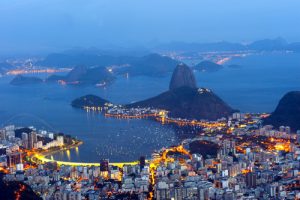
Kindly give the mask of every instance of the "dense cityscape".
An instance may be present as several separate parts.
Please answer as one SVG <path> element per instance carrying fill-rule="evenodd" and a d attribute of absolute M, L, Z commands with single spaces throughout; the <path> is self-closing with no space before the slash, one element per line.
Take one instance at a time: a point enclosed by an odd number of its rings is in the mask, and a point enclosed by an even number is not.
<path fill-rule="evenodd" d="M 153 0 L 149 1 L 133 0 L 63 0 L 42 1 L 38 0 L 0 0 L 0 200 L 300 200 L 300 51 L 299 0 L 233 0 L 229 1 L 215 0 Z"/>
<path fill-rule="evenodd" d="M 0 128 L 0 156 L 1 186 L 5 191 L 5 199 L 79 200 L 114 199 L 199 200 L 262 199 L 300 199 L 299 165 L 300 153 L 300 130 L 297 130 L 291 120 L 292 127 L 288 126 L 285 121 L 278 126 L 277 115 L 286 118 L 291 114 L 299 95 L 297 91 L 288 93 L 281 99 L 274 113 L 243 113 L 231 108 L 210 89 L 198 87 L 192 69 L 186 65 L 181 63 L 174 68 L 168 91 L 150 99 L 130 104 L 116 104 L 94 95 L 88 95 L 77 98 L 70 103 L 73 108 L 80 108 L 83 113 L 103 116 L 107 119 L 130 120 L 150 120 L 162 126 L 167 125 L 183 132 L 186 136 L 172 141 L 172 145 L 163 147 L 152 152 L 151 157 L 139 152 L 141 156 L 129 161 L 127 159 L 110 162 L 110 158 L 98 155 L 98 161 L 89 162 L 83 161 L 71 161 L 70 153 L 74 148 L 77 153 L 80 146 L 86 142 L 84 138 L 80 139 L 66 133 L 51 131 L 30 126 L 7 125 Z M 43 68 L 36 67 L 34 72 L 23 66 L 19 69 L 7 72 L 6 76 L 30 73 L 44 73 Z M 61 152 L 66 153 L 69 159 L 65 160 L 56 159 L 54 155 Z M 68 77 L 79 73 L 82 68 L 70 70 Z M 126 156 L 132 152 L 119 152 Z M 106 144 L 108 149 L 114 149 L 110 144 Z M 55 71 L 46 71 L 46 73 L 58 73 Z M 63 81 L 58 78 L 57 83 Z"/>
<path fill-rule="evenodd" d="M 151 158 L 146 158 L 142 156 L 135 161 L 126 163 L 110 163 L 108 159 L 99 159 L 99 163 L 81 163 L 56 161 L 51 159 L 51 154 L 56 151 L 67 151 L 71 148 L 75 148 L 82 143 L 69 136 L 35 129 L 34 127 L 17 127 L 13 125 L 1 128 L 1 170 L 4 174 L 3 180 L 8 183 L 17 181 L 25 183 L 25 187 L 29 187 L 43 199 L 80 199 L 84 198 L 93 199 L 153 199 L 238 199 L 279 198 L 292 199 L 300 197 L 299 178 L 300 130 L 296 133 L 291 132 L 290 128 L 282 126 L 279 130 L 275 130 L 271 125 L 262 126 L 261 121 L 265 114 L 249 114 L 235 113 L 227 120 L 221 119 L 217 122 L 209 122 L 197 136 L 185 140 L 178 146 L 167 147 L 153 153 Z M 203 126 L 194 122 L 190 124 L 184 123 L 179 126 Z M 210 148 L 216 148 L 214 153 Z M 215 125 L 209 127 L 210 123 Z M 145 113 L 141 111 L 137 113 Z"/>

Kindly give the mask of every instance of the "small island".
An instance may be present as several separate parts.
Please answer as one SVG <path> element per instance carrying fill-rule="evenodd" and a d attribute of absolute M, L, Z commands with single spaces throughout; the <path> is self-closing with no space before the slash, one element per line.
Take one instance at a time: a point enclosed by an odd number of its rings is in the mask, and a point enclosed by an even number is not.
<path fill-rule="evenodd" d="M 205 60 L 194 66 L 195 69 L 198 70 L 202 72 L 216 72 L 224 68 L 223 67 L 223 66 L 210 61 L 207 61 Z"/>
<path fill-rule="evenodd" d="M 106 105 L 104 104 L 110 103 L 110 102 L 97 96 L 93 95 L 87 95 L 78 98 L 72 101 L 71 106 L 77 108 L 94 107 L 103 107 Z"/>
<path fill-rule="evenodd" d="M 83 50 L 78 53 L 73 52 L 65 53 L 57 53 L 48 55 L 44 60 L 38 62 L 37 64 L 41 66 L 66 67 L 73 67 L 75 68 L 82 65 L 90 69 L 100 68 L 104 69 L 109 68 L 111 72 L 115 75 L 123 75 L 130 74 L 130 76 L 162 76 L 167 75 L 170 71 L 171 73 L 179 62 L 167 56 L 163 56 L 156 53 L 152 53 L 134 56 L 114 55 L 107 55 L 100 52 L 87 52 Z M 51 80 L 55 77 L 52 77 L 48 80 Z"/>
<path fill-rule="evenodd" d="M 43 80 L 41 78 L 35 77 L 31 77 L 19 75 L 18 75 L 9 83 L 12 85 L 17 85 L 15 86 L 23 85 L 34 84 L 38 84 L 43 83 Z"/>

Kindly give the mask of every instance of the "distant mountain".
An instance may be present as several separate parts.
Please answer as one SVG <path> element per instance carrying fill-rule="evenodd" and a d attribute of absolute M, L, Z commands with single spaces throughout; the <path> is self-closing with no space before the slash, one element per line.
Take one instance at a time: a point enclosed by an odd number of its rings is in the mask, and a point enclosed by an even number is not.
<path fill-rule="evenodd" d="M 200 43 L 175 42 L 164 44 L 159 45 L 154 48 L 155 51 L 172 51 L 195 52 L 200 52 L 223 51 L 243 51 L 247 50 L 260 51 L 277 51 L 277 50 L 281 51 L 288 50 L 300 52 L 300 43 L 288 43 L 284 38 L 279 37 L 274 39 L 266 39 L 255 41 L 249 44 L 235 43 L 223 41 L 222 42 Z"/>
<path fill-rule="evenodd" d="M 133 61 L 127 69 L 125 69 L 125 72 L 130 74 L 133 75 L 138 75 L 157 76 L 162 76 L 173 71 L 178 63 L 178 61 L 176 61 L 166 56 L 162 56 L 158 54 L 149 54 L 149 55 L 142 57 L 137 60 Z"/>
<path fill-rule="evenodd" d="M 12 85 L 17 85 L 15 86 L 20 85 L 35 84 L 37 84 L 42 83 L 43 81 L 43 80 L 37 77 L 30 77 L 19 75 L 18 75 L 9 83 Z"/>
<path fill-rule="evenodd" d="M 76 67 L 68 73 L 64 79 L 67 82 L 75 82 L 81 80 L 81 78 L 87 74 L 88 72 L 88 68 L 84 66 L 78 66 Z"/>
<path fill-rule="evenodd" d="M 159 50 L 168 51 L 183 51 L 198 52 L 217 51 L 238 51 L 247 50 L 247 48 L 245 45 L 237 43 L 234 43 L 222 41 L 222 42 L 202 43 L 192 43 L 178 42 L 174 42 L 157 46 L 155 49 L 159 51 Z"/>
<path fill-rule="evenodd" d="M 270 124 L 278 128 L 280 126 L 290 126 L 294 131 L 299 130 L 300 130 L 300 91 L 291 91 L 293 92 L 289 92 L 283 96 L 276 108 L 274 112 L 266 119 L 263 122 L 265 125 Z"/>
<path fill-rule="evenodd" d="M 45 80 L 49 82 L 54 81 L 63 81 L 66 83 L 70 83 L 83 85 L 87 85 L 92 84 L 92 85 L 99 84 L 103 84 L 103 85 L 111 83 L 115 78 L 114 77 L 106 68 L 100 67 L 88 68 L 84 66 L 77 66 L 72 70 L 65 76 L 53 75 L 49 77 Z"/>
<path fill-rule="evenodd" d="M 62 53 L 58 54 L 51 54 L 47 56 L 44 60 L 37 63 L 37 65 L 45 66 L 60 67 L 74 67 L 79 65 L 83 65 L 87 67 L 102 66 L 102 67 L 113 66 L 127 66 L 114 69 L 114 73 L 119 74 L 123 74 L 128 73 L 132 75 L 142 75 L 151 76 L 164 75 L 169 72 L 172 72 L 178 62 L 168 57 L 157 54 L 149 54 L 145 56 L 140 57 L 128 56 L 118 56 L 102 55 L 86 53 L 84 54 L 73 54 Z"/>
<path fill-rule="evenodd" d="M 196 68 L 194 69 L 204 72 L 215 72 L 220 70 L 223 69 L 223 66 L 210 61 L 203 61 L 193 67 Z"/>
<path fill-rule="evenodd" d="M 196 84 L 196 80 L 192 71 L 187 65 L 183 64 L 179 64 L 175 69 L 172 75 L 169 87 L 170 91 L 171 90 L 185 86 L 193 88 L 197 88 Z"/>
<path fill-rule="evenodd" d="M 202 88 L 197 88 L 194 76 L 192 72 L 186 65 L 181 64 L 176 67 L 173 73 L 172 78 L 170 84 L 170 90 L 163 93 L 155 97 L 127 105 L 125 106 L 130 107 L 149 107 L 163 109 L 168 110 L 171 117 L 181 118 L 202 120 L 200 119 L 214 120 L 231 115 L 235 111 L 216 95 L 208 89 Z"/>
<path fill-rule="evenodd" d="M 107 103 L 109 103 L 110 102 L 106 100 L 94 95 L 85 95 L 87 96 L 83 96 L 72 101 L 71 105 L 74 107 L 78 108 L 82 108 L 86 106 L 91 107 L 102 107 Z"/>
<path fill-rule="evenodd" d="M 235 111 L 221 99 L 211 91 L 207 89 L 201 88 L 180 87 L 176 89 L 165 92 L 155 97 L 128 105 L 128 107 L 149 107 L 163 109 L 168 110 L 171 117 L 182 118 L 193 119 L 202 120 L 200 119 L 210 120 L 214 120 L 231 115 Z"/>
<path fill-rule="evenodd" d="M 81 55 L 85 54 L 90 55 L 109 55 L 115 57 L 141 57 L 149 54 L 150 53 L 151 53 L 148 49 L 142 46 L 138 46 L 127 48 L 114 47 L 110 45 L 109 48 L 104 48 L 104 47 L 100 49 L 96 47 L 83 48 L 81 47 L 76 47 L 69 49 L 66 50 L 62 52 L 63 54 L 74 55 Z"/>
<path fill-rule="evenodd" d="M 15 67 L 7 62 L 1 62 L 0 65 L 0 75 L 3 74 L 4 74 L 8 71 L 14 68 Z"/>
<path fill-rule="evenodd" d="M 253 50 L 267 51 L 282 50 L 286 48 L 288 44 L 287 41 L 282 38 L 278 37 L 280 38 L 271 39 L 267 39 L 256 41 L 248 45 L 247 46 L 248 49 Z"/>
<path fill-rule="evenodd" d="M 98 66 L 104 66 L 116 64 L 123 64 L 123 60 L 126 64 L 128 62 L 126 58 L 120 57 L 116 57 L 107 55 L 87 54 L 76 54 L 58 53 L 54 53 L 56 54 L 51 54 L 49 55 L 43 60 L 37 63 L 37 65 L 45 66 L 58 67 L 74 67 L 80 65 L 84 65 L 88 67 L 97 65 Z"/>

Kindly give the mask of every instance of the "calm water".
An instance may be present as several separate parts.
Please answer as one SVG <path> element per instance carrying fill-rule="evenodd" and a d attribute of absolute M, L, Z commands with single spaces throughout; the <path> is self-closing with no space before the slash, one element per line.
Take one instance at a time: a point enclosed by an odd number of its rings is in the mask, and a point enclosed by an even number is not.
<path fill-rule="evenodd" d="M 156 122 L 148 120 L 125 120 L 106 118 L 99 114 L 88 113 L 83 110 L 73 108 L 69 105 L 73 99 L 86 94 L 95 94 L 119 103 L 124 103 L 154 95 L 158 92 L 165 90 L 166 87 L 159 88 L 159 83 L 160 79 L 147 79 L 140 77 L 132 80 L 128 80 L 120 77 L 113 85 L 106 89 L 91 87 L 75 87 L 56 85 L 58 84 L 23 86 L 12 86 L 8 84 L 12 77 L 0 78 L 0 97 L 1 101 L 0 116 L 1 124 L 33 125 L 48 130 L 60 131 L 75 136 L 84 141 L 78 152 L 74 150 L 70 152 L 70 156 L 67 154 L 57 154 L 55 158 L 66 160 L 81 161 L 98 161 L 102 158 L 109 158 L 113 161 L 125 160 L 128 161 L 137 159 L 142 155 L 150 156 L 154 150 L 171 144 L 175 137 L 173 129 L 167 126 L 162 126 Z"/>
<path fill-rule="evenodd" d="M 96 94 L 115 103 L 127 103 L 148 98 L 167 90 L 170 76 L 162 78 L 138 77 L 129 77 L 129 79 L 119 77 L 114 84 L 106 88 L 62 86 L 54 84 L 16 87 L 9 85 L 10 77 L 0 78 L 0 124 L 4 125 L 14 123 L 20 125 L 32 125 L 49 130 L 59 131 L 75 136 L 84 141 L 83 145 L 79 147 L 79 151 L 72 150 L 69 154 L 65 152 L 54 155 L 56 159 L 64 160 L 97 162 L 102 158 L 108 158 L 113 161 L 126 161 L 135 160 L 141 155 L 150 155 L 153 150 L 170 145 L 177 140 L 178 136 L 171 126 L 163 126 L 153 121 L 145 120 L 127 120 L 109 119 L 97 114 L 87 113 L 83 110 L 71 108 L 70 103 L 73 99 L 86 94 Z M 291 90 L 300 90 L 300 54 L 278 54 L 255 56 L 229 61 L 230 63 L 242 65 L 241 69 L 227 69 L 214 73 L 196 73 L 198 86 L 210 88 L 233 107 L 245 112 L 271 112 L 283 94 Z"/>
<path fill-rule="evenodd" d="M 292 54 L 272 53 L 274 54 L 259 55 L 236 59 L 229 62 L 228 64 L 239 64 L 243 69 L 226 69 L 213 74 L 201 74 L 197 77 L 199 85 L 211 88 L 220 96 L 233 107 L 244 112 L 272 112 L 280 99 L 286 92 L 293 90 L 300 90 L 300 54 Z"/>

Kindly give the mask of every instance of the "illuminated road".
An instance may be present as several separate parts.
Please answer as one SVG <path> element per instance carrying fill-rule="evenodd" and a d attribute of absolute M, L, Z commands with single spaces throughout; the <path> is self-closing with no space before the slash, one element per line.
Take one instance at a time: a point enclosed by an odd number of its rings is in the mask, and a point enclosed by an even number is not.
<path fill-rule="evenodd" d="M 59 165 L 74 166 L 100 166 L 100 162 L 98 163 L 89 163 L 77 162 L 59 161 L 54 160 L 46 158 L 44 155 L 38 154 L 36 154 L 32 156 L 31 159 L 33 162 L 37 162 L 34 159 L 42 163 L 51 162 L 55 162 Z M 127 162 L 113 163 L 109 163 L 110 165 L 115 166 L 122 168 L 125 165 L 136 165 L 140 163 L 138 161 L 134 161 L 132 162 Z"/>
<path fill-rule="evenodd" d="M 165 117 L 165 111 L 161 111 L 160 113 L 142 114 L 138 115 L 118 114 L 113 114 L 105 113 L 104 115 L 107 117 L 119 118 L 128 119 L 137 119 L 153 117 L 158 121 L 162 123 L 163 124 L 167 123 L 171 123 L 176 124 L 180 126 L 200 126 L 204 128 L 221 128 L 226 127 L 227 124 L 223 122 L 207 122 L 192 120 L 193 121 L 187 120 L 181 120 Z"/>
<path fill-rule="evenodd" d="M 145 114 L 135 115 L 119 114 L 114 114 L 106 113 L 104 114 L 106 118 L 107 117 L 119 118 L 128 119 L 139 119 L 152 117 L 156 117 L 159 115 L 155 113 L 151 114 Z"/>
<path fill-rule="evenodd" d="M 91 163 L 77 162 L 59 161 L 47 158 L 43 155 L 38 153 L 34 153 L 31 157 L 31 161 L 35 163 L 40 162 L 40 163 L 55 162 L 59 165 L 72 166 L 100 166 L 100 162 L 98 163 Z M 161 153 L 161 157 L 153 160 L 150 162 L 151 167 L 157 166 L 160 162 L 167 162 L 171 160 L 167 158 L 167 154 L 170 152 L 178 152 L 189 156 L 190 158 L 191 156 L 187 150 L 186 150 L 180 145 L 181 146 L 174 147 L 168 148 L 170 149 L 166 149 Z M 138 165 L 139 163 L 139 161 L 134 161 L 130 162 L 123 162 L 109 163 L 110 165 L 115 166 L 122 168 L 125 165 Z M 146 160 L 147 163 L 149 163 L 149 160 Z"/>

